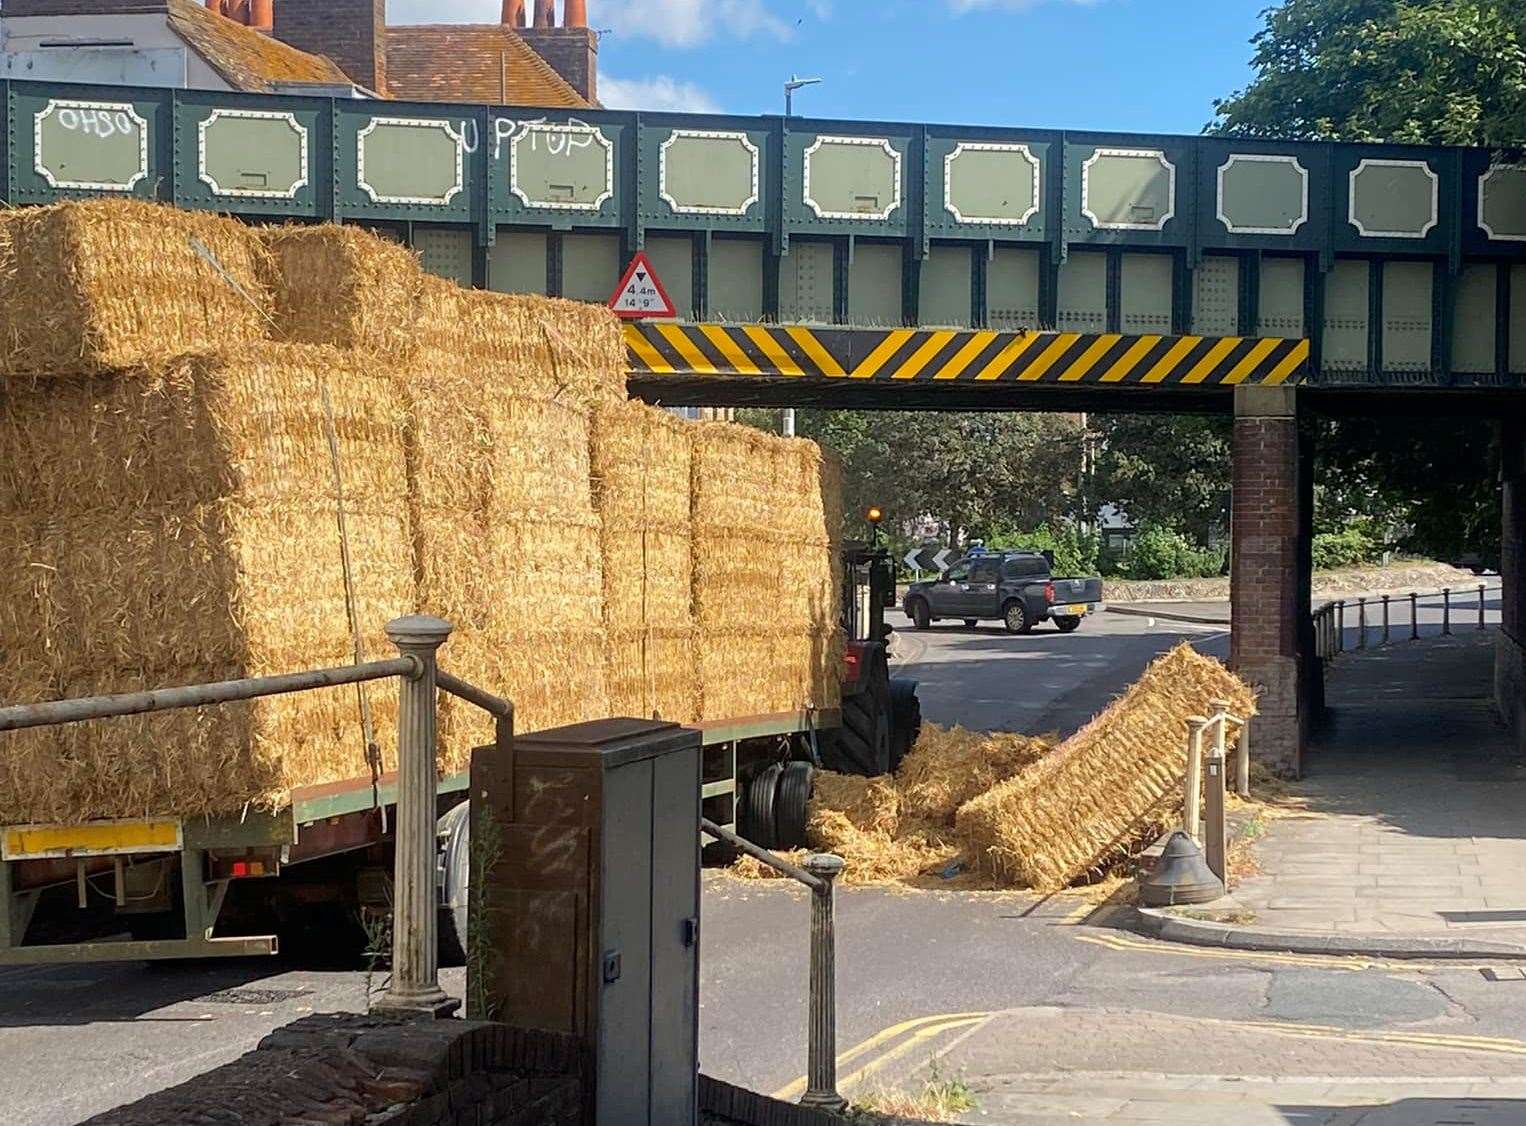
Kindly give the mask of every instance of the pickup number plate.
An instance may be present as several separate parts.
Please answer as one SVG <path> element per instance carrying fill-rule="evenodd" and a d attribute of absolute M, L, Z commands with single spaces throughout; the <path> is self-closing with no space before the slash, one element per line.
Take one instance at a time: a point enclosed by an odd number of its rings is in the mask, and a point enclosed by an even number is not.
<path fill-rule="evenodd" d="M 1071 616 L 1078 617 L 1085 616 L 1088 610 L 1088 604 L 1068 604 L 1070 605 L 1056 606 L 1052 608 L 1052 614 L 1062 616 Z"/>

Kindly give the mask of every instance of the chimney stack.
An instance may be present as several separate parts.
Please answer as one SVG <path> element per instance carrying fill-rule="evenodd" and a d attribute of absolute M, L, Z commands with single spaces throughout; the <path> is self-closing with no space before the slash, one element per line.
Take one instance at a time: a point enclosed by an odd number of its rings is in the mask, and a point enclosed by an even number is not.
<path fill-rule="evenodd" d="M 251 28 L 262 32 L 269 33 L 273 31 L 273 0 L 248 0 L 248 24 Z"/>
<path fill-rule="evenodd" d="M 586 0 L 564 0 L 564 7 L 563 26 L 570 28 L 583 28 L 588 27 L 586 5 Z"/>
<path fill-rule="evenodd" d="M 554 4 L 554 0 L 536 0 L 534 14 L 534 28 L 552 28 L 556 26 Z"/>
<path fill-rule="evenodd" d="M 502 15 L 501 19 L 504 25 L 516 28 L 524 28 L 526 20 L 524 0 L 503 0 Z"/>
<path fill-rule="evenodd" d="M 205 7 L 209 10 L 219 14 L 222 14 L 222 0 L 205 0 Z"/>

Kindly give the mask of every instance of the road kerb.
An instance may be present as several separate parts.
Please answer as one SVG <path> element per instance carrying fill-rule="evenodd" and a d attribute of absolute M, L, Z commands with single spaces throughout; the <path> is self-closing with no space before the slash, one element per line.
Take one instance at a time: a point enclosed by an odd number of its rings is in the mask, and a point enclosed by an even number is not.
<path fill-rule="evenodd" d="M 1163 941 L 1240 950 L 1398 959 L 1457 959 L 1526 960 L 1526 943 L 1497 942 L 1461 937 L 1421 935 L 1388 935 L 1303 932 L 1235 924 L 1226 924 L 1177 916 L 1157 908 L 1137 908 L 1124 922 L 1130 929 Z"/>

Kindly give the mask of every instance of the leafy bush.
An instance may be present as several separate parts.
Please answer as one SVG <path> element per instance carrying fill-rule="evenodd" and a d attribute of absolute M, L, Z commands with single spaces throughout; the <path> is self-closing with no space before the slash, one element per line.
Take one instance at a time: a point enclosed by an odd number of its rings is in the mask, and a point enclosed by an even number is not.
<path fill-rule="evenodd" d="M 1354 523 L 1338 531 L 1316 534 L 1313 541 L 1313 564 L 1315 569 L 1320 570 L 1356 566 L 1378 560 L 1383 552 L 1383 543 L 1370 529 L 1360 524 Z"/>
<path fill-rule="evenodd" d="M 1128 578 L 1146 580 L 1193 578 L 1217 576 L 1223 573 L 1226 557 L 1222 550 L 1199 548 L 1178 531 L 1161 525 L 1144 525 L 1134 538 L 1125 568 Z"/>
<path fill-rule="evenodd" d="M 1090 576 L 1098 573 L 1098 558 L 1100 551 L 1100 537 L 1086 533 L 1072 526 L 1064 526 L 1057 532 L 1046 525 L 1029 531 L 1001 530 L 987 539 L 987 546 L 993 549 L 1005 549 L 1040 552 L 1050 551 L 1054 553 L 1053 572 L 1058 575 L 1075 576 Z"/>

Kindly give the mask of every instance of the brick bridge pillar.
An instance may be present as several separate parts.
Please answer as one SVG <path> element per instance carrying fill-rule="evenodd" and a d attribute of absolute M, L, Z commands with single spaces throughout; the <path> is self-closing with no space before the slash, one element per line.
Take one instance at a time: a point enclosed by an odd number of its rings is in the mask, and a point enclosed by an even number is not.
<path fill-rule="evenodd" d="M 1522 584 L 1526 576 L 1526 493 L 1526 424 L 1506 421 L 1501 428 L 1503 493 L 1501 574 L 1502 578 L 1502 627 L 1498 641 L 1495 681 L 1497 698 L 1502 718 L 1514 728 L 1520 750 L 1526 754 L 1526 585 Z"/>
<path fill-rule="evenodd" d="M 1301 753 L 1311 715 L 1305 654 L 1311 651 L 1308 622 L 1311 548 L 1312 471 L 1309 442 L 1301 439 L 1293 387 L 1238 387 L 1235 392 L 1231 550 L 1231 666 L 1257 688 L 1259 713 L 1252 744 L 1255 755 L 1278 772 L 1296 776 L 1301 770 Z"/>

